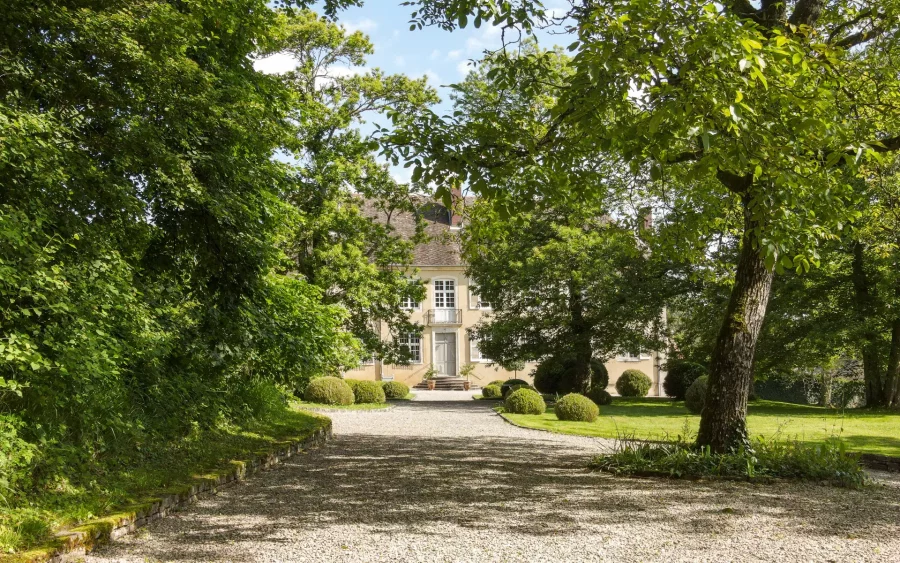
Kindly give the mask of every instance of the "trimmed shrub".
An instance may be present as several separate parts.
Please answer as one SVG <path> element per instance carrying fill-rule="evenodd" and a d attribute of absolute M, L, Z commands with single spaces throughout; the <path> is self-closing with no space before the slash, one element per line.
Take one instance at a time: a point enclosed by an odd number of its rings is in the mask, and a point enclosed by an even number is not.
<path fill-rule="evenodd" d="M 382 386 L 386 399 L 403 399 L 410 393 L 410 389 L 406 384 L 395 381 L 382 382 Z"/>
<path fill-rule="evenodd" d="M 304 400 L 308 402 L 333 405 L 349 405 L 354 403 L 354 395 L 353 391 L 346 381 L 340 378 L 328 376 L 314 379 L 308 384 L 304 393 Z"/>
<path fill-rule="evenodd" d="M 529 382 L 519 379 L 507 379 L 501 386 L 501 392 L 503 397 L 506 397 L 513 387 L 529 386 Z"/>
<path fill-rule="evenodd" d="M 486 399 L 498 399 L 502 398 L 502 392 L 500 386 L 494 384 L 490 384 L 482 389 L 482 397 Z"/>
<path fill-rule="evenodd" d="M 685 396 L 685 406 L 693 413 L 698 414 L 703 410 L 708 383 L 708 376 L 702 376 L 697 379 L 688 389 Z"/>
<path fill-rule="evenodd" d="M 609 405 L 612 403 L 613 399 L 610 393 L 606 389 L 594 387 L 589 391 L 588 396 L 595 404 L 600 405 Z"/>
<path fill-rule="evenodd" d="M 375 381 L 358 381 L 353 389 L 355 399 L 355 403 L 359 404 L 374 403 L 386 403 L 386 395 L 381 385 Z"/>
<path fill-rule="evenodd" d="M 525 388 L 520 388 L 509 393 L 505 400 L 505 411 L 516 414 L 533 414 L 538 415 L 543 414 L 546 410 L 546 405 L 540 394 L 536 390 Z"/>
<path fill-rule="evenodd" d="M 575 362 L 570 358 L 561 359 L 556 356 L 545 360 L 533 372 L 535 389 L 543 393 L 565 394 L 578 391 L 579 387 L 575 380 Z M 598 387 L 603 388 L 607 387 L 609 380 L 608 372 L 603 362 L 597 359 L 591 359 L 591 387 Z"/>
<path fill-rule="evenodd" d="M 652 384 L 650 379 L 644 372 L 634 369 L 628 369 L 619 378 L 616 383 L 616 389 L 621 396 L 626 397 L 642 397 L 646 396 Z"/>
<path fill-rule="evenodd" d="M 575 393 L 570 393 L 561 398 L 555 403 L 554 410 L 556 415 L 559 420 L 590 422 L 594 422 L 599 415 L 599 409 L 597 405 L 586 396 Z"/>
<path fill-rule="evenodd" d="M 678 400 L 684 400 L 687 391 L 691 384 L 699 378 L 707 374 L 706 368 L 702 365 L 697 363 L 684 361 L 678 361 L 676 362 L 670 362 L 667 367 L 668 371 L 663 383 L 664 392 L 668 396 Z"/>

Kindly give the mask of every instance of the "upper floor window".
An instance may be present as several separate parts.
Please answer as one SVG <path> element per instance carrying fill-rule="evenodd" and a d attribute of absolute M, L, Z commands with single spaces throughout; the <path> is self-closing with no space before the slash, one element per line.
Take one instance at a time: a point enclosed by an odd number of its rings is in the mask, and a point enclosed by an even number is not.
<path fill-rule="evenodd" d="M 456 308 L 456 299 L 455 280 L 436 280 L 433 282 L 434 286 L 434 304 L 435 308 L 441 308 L 452 309 Z"/>

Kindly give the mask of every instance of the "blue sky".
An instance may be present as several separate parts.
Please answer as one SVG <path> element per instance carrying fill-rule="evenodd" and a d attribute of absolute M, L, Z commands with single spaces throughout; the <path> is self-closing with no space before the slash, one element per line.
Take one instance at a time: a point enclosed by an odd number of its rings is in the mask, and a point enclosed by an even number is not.
<path fill-rule="evenodd" d="M 349 31 L 360 31 L 368 35 L 374 46 L 375 53 L 369 57 L 365 68 L 337 68 L 332 70 L 336 75 L 365 72 L 369 68 L 379 68 L 387 73 L 402 73 L 412 77 L 427 76 L 429 84 L 437 87 L 443 102 L 436 110 L 441 113 L 449 108 L 447 85 L 462 81 L 471 68 L 470 61 L 480 59 L 485 49 L 496 49 L 502 45 L 501 30 L 486 24 L 477 29 L 471 26 L 463 30 L 448 32 L 435 27 L 411 31 L 409 21 L 413 7 L 400 5 L 401 0 L 366 0 L 363 6 L 347 9 L 339 14 L 338 21 Z M 287 55 L 274 55 L 255 64 L 260 71 L 277 73 L 289 70 L 295 65 Z M 557 42 L 565 44 L 565 39 L 542 34 L 538 37 L 542 46 L 548 47 Z M 409 169 L 398 168 L 392 171 L 399 181 L 408 180 Z"/>

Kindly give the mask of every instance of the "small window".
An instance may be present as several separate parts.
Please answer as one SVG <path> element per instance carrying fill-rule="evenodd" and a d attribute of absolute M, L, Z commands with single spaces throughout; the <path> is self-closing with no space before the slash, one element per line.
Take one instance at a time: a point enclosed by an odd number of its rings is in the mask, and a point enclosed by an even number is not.
<path fill-rule="evenodd" d="M 406 333 L 398 337 L 398 344 L 408 350 L 411 363 L 422 363 L 421 335 L 411 333 Z"/>
<path fill-rule="evenodd" d="M 470 361 L 480 363 L 489 363 L 493 361 L 482 354 L 475 339 L 470 338 Z"/>

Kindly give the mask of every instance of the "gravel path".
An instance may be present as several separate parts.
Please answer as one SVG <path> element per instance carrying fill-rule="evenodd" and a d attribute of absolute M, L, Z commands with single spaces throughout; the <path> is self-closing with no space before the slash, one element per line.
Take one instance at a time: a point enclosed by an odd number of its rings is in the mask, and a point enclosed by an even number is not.
<path fill-rule="evenodd" d="M 308 453 L 199 503 L 87 558 L 88 562 L 201 561 L 394 562 L 641 561 L 900 561 L 900 487 L 895 483 L 860 492 L 803 484 L 760 485 L 616 478 L 583 470 L 591 454 L 607 447 L 603 441 L 517 428 L 504 422 L 483 401 L 428 401 L 453 397 L 424 392 L 415 401 L 387 410 L 333 412 L 335 439 L 324 448 Z"/>

